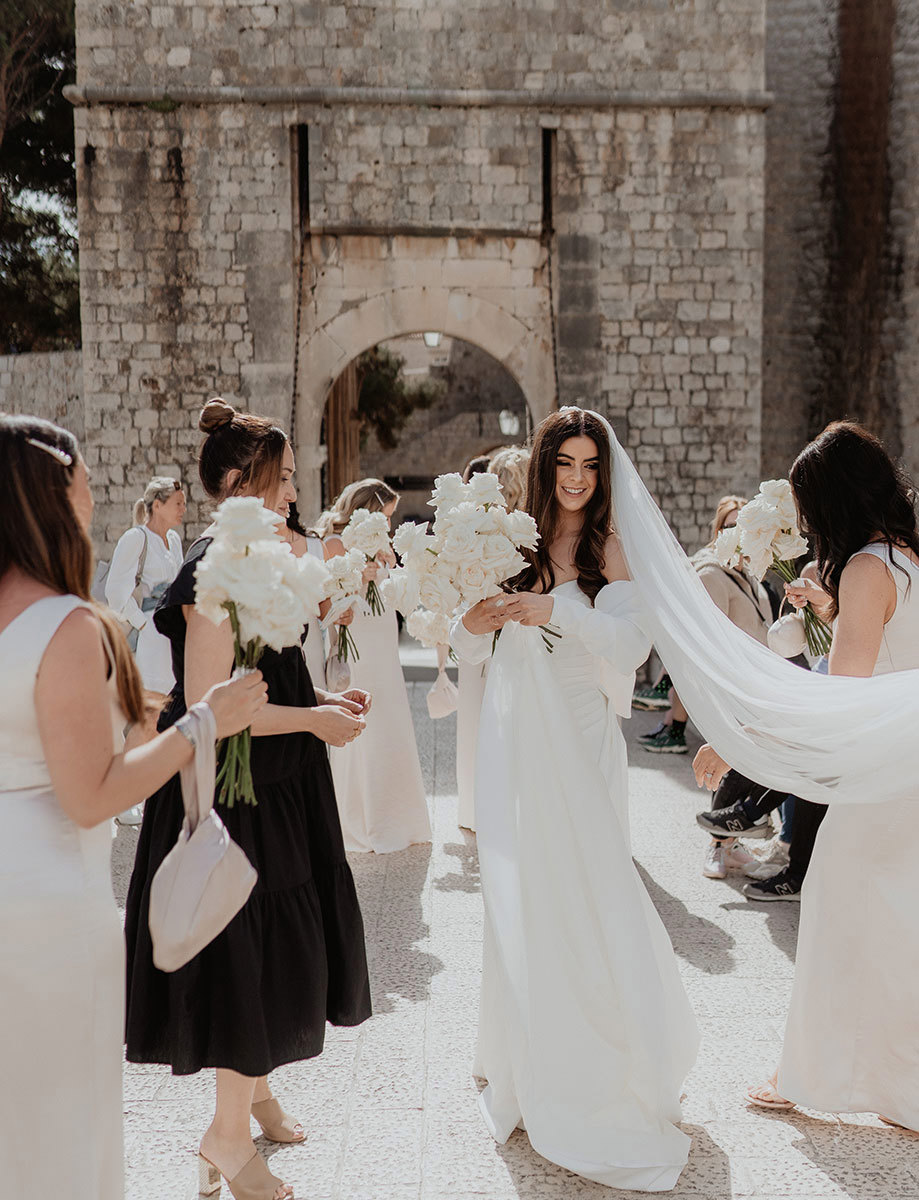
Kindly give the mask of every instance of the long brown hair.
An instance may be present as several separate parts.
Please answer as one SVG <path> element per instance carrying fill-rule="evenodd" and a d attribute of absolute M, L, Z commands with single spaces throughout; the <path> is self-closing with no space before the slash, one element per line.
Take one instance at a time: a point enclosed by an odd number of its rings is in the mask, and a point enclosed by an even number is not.
<path fill-rule="evenodd" d="M 79 456 L 78 443 L 71 433 L 45 420 L 29 416 L 0 416 L 0 460 L 4 465 L 0 475 L 0 578 L 14 567 L 60 595 L 72 594 L 90 603 L 103 629 L 114 670 L 121 707 L 130 722 L 142 721 L 145 714 L 141 678 L 125 638 L 110 611 L 92 601 L 90 592 L 94 561 L 91 543 L 80 525 L 70 501 L 69 488 Z"/>
<path fill-rule="evenodd" d="M 400 499 L 399 494 L 381 480 L 373 478 L 368 478 L 353 482 L 345 487 L 329 509 L 325 510 L 317 520 L 314 527 L 310 532 L 321 538 L 340 534 L 348 524 L 353 513 L 358 509 L 366 509 L 370 512 L 381 512 L 389 504 Z"/>
<path fill-rule="evenodd" d="M 852 555 L 870 542 L 881 541 L 887 545 L 890 564 L 907 574 L 894 560 L 890 551 L 896 546 L 906 546 L 919 556 L 919 538 L 911 483 L 875 436 L 853 421 L 837 421 L 831 424 L 797 456 L 789 475 L 799 515 L 801 532 L 808 540 L 816 560 L 820 582 L 832 598 L 832 615 L 837 611 L 841 574 Z"/>
<path fill-rule="evenodd" d="M 199 416 L 199 428 L 206 436 L 200 448 L 198 463 L 200 479 L 207 494 L 213 499 L 222 500 L 231 495 L 258 495 L 271 505 L 280 487 L 282 464 L 287 441 L 285 432 L 269 420 L 251 413 L 238 411 L 219 396 L 207 401 Z M 241 473 L 231 488 L 227 488 L 227 475 L 235 469 Z"/>
<path fill-rule="evenodd" d="M 529 565 L 509 585 L 515 590 L 532 590 L 538 583 L 545 593 L 555 587 L 555 570 L 547 549 L 555 539 L 559 524 L 559 512 L 555 497 L 557 458 L 562 443 L 569 438 L 585 436 L 593 440 L 597 446 L 598 464 L 596 488 L 583 513 L 583 523 L 574 556 L 578 585 L 593 601 L 606 582 L 603 572 L 606 543 L 612 529 L 611 466 L 611 449 L 606 429 L 595 413 L 585 410 L 569 407 L 548 416 L 536 430 L 528 471 L 526 497 L 523 507 L 536 521 L 541 536 L 535 551 L 521 550 Z"/>

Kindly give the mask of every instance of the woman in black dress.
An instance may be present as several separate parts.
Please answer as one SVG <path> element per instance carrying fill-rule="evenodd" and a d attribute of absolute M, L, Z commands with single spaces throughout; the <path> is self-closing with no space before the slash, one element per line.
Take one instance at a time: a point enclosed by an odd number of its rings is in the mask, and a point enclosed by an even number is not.
<path fill-rule="evenodd" d="M 148 924 L 149 891 L 153 875 L 177 839 L 184 815 L 178 775 L 147 802 L 127 904 L 127 1060 L 171 1065 L 175 1074 L 191 1074 L 205 1067 L 216 1067 L 216 1114 L 201 1143 L 202 1192 L 216 1191 L 222 1174 L 237 1200 L 286 1200 L 292 1189 L 273 1176 L 251 1141 L 250 1112 L 270 1139 L 289 1142 L 304 1140 L 302 1128 L 273 1098 L 266 1077 L 274 1067 L 321 1053 L 326 1023 L 355 1026 L 371 1015 L 362 919 L 351 873 L 346 861 L 327 754 L 322 742 L 342 747 L 361 733 L 371 697 L 362 691 L 330 696 L 313 688 L 299 645 L 277 653 L 267 648 L 259 665 L 268 688 L 268 701 L 253 724 L 252 771 L 258 804 L 222 807 L 220 816 L 259 874 L 249 901 L 221 935 L 181 970 L 168 975 L 154 967 Z M 207 434 L 198 459 L 202 486 L 216 502 L 230 495 L 257 495 L 283 519 L 296 494 L 292 486 L 293 456 L 284 433 L 267 420 L 237 411 L 219 399 L 207 403 L 198 426 Z M 158 724 L 170 727 L 215 681 L 228 678 L 232 669 L 232 637 L 228 620 L 217 627 L 194 610 L 194 570 L 210 542 L 206 534 L 190 547 L 184 565 L 155 612 L 155 625 L 171 642 L 176 684 Z"/>

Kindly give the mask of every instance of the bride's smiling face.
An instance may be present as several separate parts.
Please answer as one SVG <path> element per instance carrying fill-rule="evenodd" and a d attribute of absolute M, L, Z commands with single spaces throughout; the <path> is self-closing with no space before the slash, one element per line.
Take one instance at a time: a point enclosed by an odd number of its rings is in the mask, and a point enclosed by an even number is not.
<path fill-rule="evenodd" d="M 589 436 L 579 435 L 565 439 L 559 447 L 556 458 L 556 482 L 555 495 L 557 503 L 564 512 L 575 513 L 583 511 L 596 491 L 599 462 L 597 445 Z"/>

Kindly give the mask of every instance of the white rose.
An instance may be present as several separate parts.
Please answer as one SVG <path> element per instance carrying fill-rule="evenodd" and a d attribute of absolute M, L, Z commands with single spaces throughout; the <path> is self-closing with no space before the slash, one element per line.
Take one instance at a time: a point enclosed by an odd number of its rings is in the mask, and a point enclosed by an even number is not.
<path fill-rule="evenodd" d="M 429 506 L 438 508 L 444 505 L 452 507 L 468 498 L 468 490 L 461 477 L 458 473 L 450 473 L 438 476 L 435 480 L 435 484 Z"/>
<path fill-rule="evenodd" d="M 317 617 L 320 605 L 326 595 L 326 589 L 329 577 L 329 572 L 323 561 L 309 554 L 299 558 L 289 551 L 283 562 L 283 584 L 291 590 L 302 606 L 303 611 L 307 617 Z"/>
<path fill-rule="evenodd" d="M 228 542 L 215 540 L 207 549 L 196 569 L 196 597 L 206 606 L 227 600 L 254 608 L 269 602 L 273 590 L 281 586 L 283 566 L 279 557 L 286 548 L 280 540 L 252 542 L 244 551 L 234 549 Z"/>
<path fill-rule="evenodd" d="M 449 617 L 443 614 L 431 612 L 422 609 L 418 609 L 406 619 L 406 628 L 409 634 L 422 644 L 430 648 L 434 648 L 439 645 L 447 645 L 449 637 Z"/>
<path fill-rule="evenodd" d="M 763 481 L 760 485 L 758 495 L 763 497 L 770 505 L 777 508 L 783 501 L 791 500 L 793 504 L 791 484 L 788 479 L 774 479 Z"/>
<path fill-rule="evenodd" d="M 392 545 L 397 554 L 404 560 L 425 552 L 428 544 L 433 540 L 428 533 L 426 525 L 410 522 L 405 522 L 399 526 L 392 539 Z"/>
<path fill-rule="evenodd" d="M 535 519 L 529 514 L 520 510 L 504 514 L 504 530 L 518 548 L 522 547 L 532 550 L 536 549 L 539 539 L 539 534 Z"/>
<path fill-rule="evenodd" d="M 436 535 L 442 535 L 457 525 L 466 525 L 476 529 L 478 521 L 486 515 L 484 509 L 468 500 L 463 500 L 451 506 L 445 505 L 438 509 L 434 522 L 434 531 Z"/>
<path fill-rule="evenodd" d="M 808 543 L 798 532 L 781 533 L 773 539 L 772 546 L 775 556 L 782 561 L 792 561 L 806 554 L 808 550 Z"/>
<path fill-rule="evenodd" d="M 762 497 L 757 497 L 744 506 L 738 513 L 737 526 L 741 531 L 742 544 L 745 537 L 748 533 L 754 536 L 766 536 L 770 539 L 782 529 L 782 524 L 778 517 L 777 510 Z"/>
<path fill-rule="evenodd" d="M 221 502 L 214 515 L 214 542 L 224 542 L 238 549 L 261 540 L 273 540 L 279 537 L 281 519 L 277 513 L 267 509 L 259 497 L 231 497 Z"/>
<path fill-rule="evenodd" d="M 419 578 L 415 572 L 404 568 L 395 568 L 381 584 L 381 596 L 386 607 L 391 608 L 404 614 L 410 613 L 419 603 Z"/>
<path fill-rule="evenodd" d="M 514 544 L 510 539 L 502 534 L 493 534 L 478 538 L 479 544 L 476 557 L 487 574 L 503 580 L 506 576 L 509 564 L 516 560 L 517 554 Z"/>
<path fill-rule="evenodd" d="M 479 543 L 485 539 L 480 538 L 474 527 L 467 523 L 458 523 L 449 528 L 444 535 L 440 556 L 446 561 L 458 563 L 463 563 L 478 553 Z"/>
<path fill-rule="evenodd" d="M 452 614 L 460 602 L 460 594 L 449 578 L 441 573 L 432 573 L 421 580 L 419 590 L 419 600 L 422 605 L 433 612 L 448 615 Z"/>
<path fill-rule="evenodd" d="M 757 541 L 744 546 L 744 566 L 760 581 L 772 565 L 774 558 L 771 542 Z"/>
<path fill-rule="evenodd" d="M 476 504 L 506 506 L 501 486 L 496 476 L 487 471 L 475 474 L 466 486 L 469 499 Z"/>
<path fill-rule="evenodd" d="M 737 566 L 740 560 L 740 538 L 741 532 L 738 526 L 724 528 L 717 536 L 714 545 L 714 553 L 720 563 L 726 566 Z"/>
<path fill-rule="evenodd" d="M 370 513 L 366 510 L 358 509 L 352 515 L 348 525 L 342 532 L 341 539 L 346 549 L 357 549 L 364 553 L 368 559 L 390 547 L 389 522 L 384 513 Z"/>
<path fill-rule="evenodd" d="M 494 581 L 489 579 L 480 563 L 474 561 L 461 566 L 454 578 L 454 583 L 459 590 L 463 601 L 470 605 L 474 604 L 499 590 L 494 586 Z"/>

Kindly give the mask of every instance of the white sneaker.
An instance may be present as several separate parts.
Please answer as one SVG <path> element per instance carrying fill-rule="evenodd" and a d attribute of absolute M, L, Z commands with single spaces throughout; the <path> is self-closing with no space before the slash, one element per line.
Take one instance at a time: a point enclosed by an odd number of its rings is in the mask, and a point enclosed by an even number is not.
<path fill-rule="evenodd" d="M 745 870 L 749 867 L 758 865 L 759 860 L 754 855 L 747 851 L 741 843 L 735 841 L 724 846 L 723 864 L 726 870 Z"/>
<path fill-rule="evenodd" d="M 136 805 L 115 816 L 116 823 L 123 826 L 134 827 L 141 825 L 143 818 L 143 805 Z"/>
<path fill-rule="evenodd" d="M 725 863 L 725 851 L 721 843 L 716 841 L 710 844 L 708 848 L 702 870 L 703 877 L 714 879 L 725 879 L 727 874 Z"/>
<path fill-rule="evenodd" d="M 771 878 L 788 865 L 789 859 L 789 846 L 778 838 L 775 838 L 770 845 L 766 848 L 768 852 L 762 857 L 754 860 L 750 865 L 743 868 L 745 876 L 753 879 L 762 880 Z"/>

